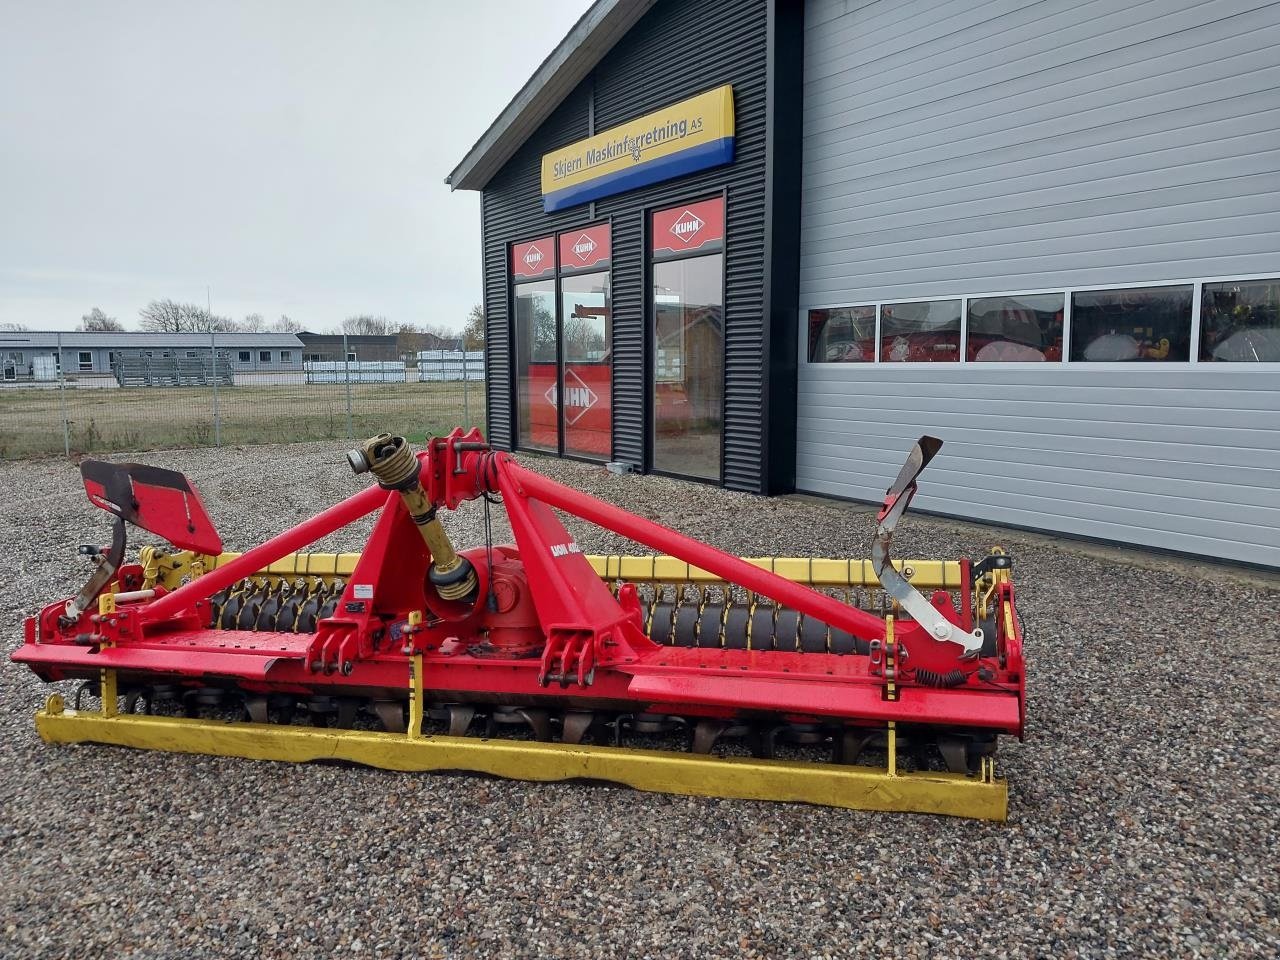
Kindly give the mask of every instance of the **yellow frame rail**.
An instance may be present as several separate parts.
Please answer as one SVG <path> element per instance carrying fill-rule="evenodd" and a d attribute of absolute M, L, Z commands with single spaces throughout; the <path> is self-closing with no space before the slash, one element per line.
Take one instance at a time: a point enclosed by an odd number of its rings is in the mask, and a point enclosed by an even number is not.
<path fill-rule="evenodd" d="M 725 758 L 650 750 L 424 735 L 278 725 L 69 710 L 57 694 L 35 716 L 39 735 L 49 743 L 94 743 L 164 751 L 292 762 L 338 760 L 397 771 L 466 771 L 528 781 L 592 780 L 621 784 L 647 792 L 737 799 L 800 802 L 851 809 L 924 813 L 1000 821 L 1007 818 L 1007 784 L 985 763 L 980 777 L 937 772 L 897 773 L 877 768 L 742 758 Z"/>
<path fill-rule="evenodd" d="M 795 582 L 817 587 L 880 587 L 870 559 L 849 559 L 764 557 L 743 559 L 756 566 L 768 570 Z M 711 585 L 723 583 L 720 578 L 674 557 L 663 556 L 586 555 L 597 575 L 607 580 L 621 579 L 636 582 L 685 582 Z M 284 557 L 252 575 L 258 577 L 350 577 L 360 558 L 360 553 L 294 553 Z M 237 558 L 242 554 L 229 552 L 216 556 L 199 555 L 186 551 L 168 553 L 157 559 L 153 548 L 143 547 L 142 562 L 150 568 L 149 578 L 169 589 L 176 589 L 198 561 L 201 570 L 213 570 Z M 960 561 L 907 559 L 893 561 L 893 565 L 920 590 L 960 589 L 962 577 Z"/>

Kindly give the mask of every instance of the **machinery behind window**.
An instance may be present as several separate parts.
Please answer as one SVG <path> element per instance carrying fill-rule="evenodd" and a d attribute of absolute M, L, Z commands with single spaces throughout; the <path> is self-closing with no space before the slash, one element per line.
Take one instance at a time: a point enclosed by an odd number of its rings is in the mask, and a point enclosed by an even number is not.
<path fill-rule="evenodd" d="M 27 619 L 25 641 L 12 656 L 48 681 L 80 681 L 73 705 L 54 694 L 35 718 L 43 739 L 292 761 L 335 759 L 400 770 L 467 770 L 521 779 L 606 781 L 654 791 L 1005 819 L 1008 793 L 993 764 L 999 735 L 1023 736 L 1025 698 L 1022 641 L 1008 556 L 998 549 L 978 560 L 892 560 L 892 535 L 940 441 L 921 437 L 883 501 L 870 559 L 741 559 L 546 479 L 487 446 L 478 432 L 454 431 L 415 455 L 403 438 L 380 434 L 349 452 L 349 466 L 377 484 L 243 554 L 226 553 L 193 485 L 180 474 L 139 464 L 82 463 L 89 499 L 114 516 L 111 546 L 81 548 L 97 565 L 82 590 Z M 515 543 L 454 547 L 437 514 L 481 499 L 488 531 L 493 510 L 506 509 Z M 660 555 L 588 556 L 560 523 L 556 510 L 590 521 Z M 299 553 L 317 540 L 377 510 L 381 512 L 361 554 Z M 137 563 L 125 563 L 125 535 L 130 523 L 167 540 L 169 547 L 143 546 Z"/>

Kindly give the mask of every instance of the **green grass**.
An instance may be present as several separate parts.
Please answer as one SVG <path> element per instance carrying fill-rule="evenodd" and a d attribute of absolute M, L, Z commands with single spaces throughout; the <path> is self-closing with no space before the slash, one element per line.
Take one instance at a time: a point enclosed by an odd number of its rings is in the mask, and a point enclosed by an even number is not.
<path fill-rule="evenodd" d="M 213 389 L 208 387 L 52 390 L 0 387 L 0 459 L 64 454 L 63 416 L 68 420 L 73 454 L 209 446 L 215 442 Z M 347 386 L 340 384 L 219 387 L 217 398 L 222 445 L 288 442 L 348 437 Z M 466 383 L 468 418 L 464 418 L 463 383 L 351 384 L 351 434 L 361 438 L 384 430 L 417 439 L 446 432 L 456 426 L 485 428 L 483 383 Z"/>

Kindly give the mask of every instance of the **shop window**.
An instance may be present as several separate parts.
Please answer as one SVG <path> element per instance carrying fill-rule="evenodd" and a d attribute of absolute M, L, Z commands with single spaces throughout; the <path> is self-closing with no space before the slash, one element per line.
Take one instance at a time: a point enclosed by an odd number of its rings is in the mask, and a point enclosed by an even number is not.
<path fill-rule="evenodd" d="M 92 371 L 93 368 L 92 355 L 91 351 L 78 351 L 78 369 L 81 371 Z"/>
<path fill-rule="evenodd" d="M 251 355 L 251 351 L 243 350 L 238 352 L 238 362 L 243 363 L 250 363 L 252 358 Z"/>
<path fill-rule="evenodd" d="M 957 299 L 883 304 L 881 308 L 881 329 L 880 360 L 890 362 L 934 362 L 959 361 L 960 354 L 961 301 Z"/>
<path fill-rule="evenodd" d="M 512 245 L 510 263 L 513 300 L 513 329 L 516 373 L 517 443 L 523 448 L 605 460 L 612 455 L 612 368 L 611 235 L 609 223 L 567 230 L 557 235 Z"/>
<path fill-rule="evenodd" d="M 612 366 L 611 233 L 609 223 L 563 231 L 557 238 L 557 259 L 560 282 L 559 319 L 561 374 L 563 396 L 559 414 L 562 420 L 563 451 L 567 454 L 606 460 L 612 455 Z"/>
<path fill-rule="evenodd" d="M 1188 285 L 1075 292 L 1072 296 L 1071 345 L 1070 357 L 1072 361 L 1104 362 L 1187 361 L 1189 356 L 1192 298 L 1192 287 Z"/>
<path fill-rule="evenodd" d="M 723 419 L 724 289 L 724 200 L 718 198 L 655 212 L 652 217 L 652 301 L 653 317 L 651 462 L 656 470 L 711 480 L 720 480 Z"/>
<path fill-rule="evenodd" d="M 1060 361 L 1062 357 L 1065 294 L 1060 293 L 976 298 L 968 300 L 966 360 L 973 362 L 1027 362 Z"/>
<path fill-rule="evenodd" d="M 561 315 L 563 350 L 563 385 L 564 447 L 567 454 L 607 458 L 611 452 L 611 315 L 610 276 L 608 272 L 564 276 L 561 281 Z"/>
<path fill-rule="evenodd" d="M 548 237 L 512 245 L 510 252 L 513 311 L 512 315 L 516 384 L 517 443 L 522 448 L 559 453 L 559 395 L 557 389 L 557 316 L 555 266 L 555 236 Z"/>
<path fill-rule="evenodd" d="M 875 360 L 876 331 L 876 305 L 815 309 L 808 311 L 809 337 L 809 362 L 871 362 Z"/>
<path fill-rule="evenodd" d="M 515 309 L 514 315 L 516 348 L 518 425 L 521 447 L 558 452 L 558 397 L 556 389 L 556 311 L 554 278 L 515 285 L 514 297 Z"/>
<path fill-rule="evenodd" d="M 1202 362 L 1280 362 L 1280 279 L 1254 281 L 1241 281 L 1204 284 L 1202 290 L 1201 323 L 1199 358 Z"/>

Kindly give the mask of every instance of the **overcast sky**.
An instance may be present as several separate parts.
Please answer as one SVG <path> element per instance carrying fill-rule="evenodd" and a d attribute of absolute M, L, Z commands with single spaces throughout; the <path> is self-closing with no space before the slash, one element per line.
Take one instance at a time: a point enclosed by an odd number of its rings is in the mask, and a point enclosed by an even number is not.
<path fill-rule="evenodd" d="M 136 328 L 139 308 L 156 297 L 204 304 L 208 285 L 214 312 L 235 317 L 258 311 L 271 320 L 284 313 L 313 329 L 328 327 L 357 312 L 460 327 L 468 308 L 481 298 L 478 193 L 450 192 L 443 179 L 587 7 L 589 1 L 445 0 L 220 0 L 216 2 L 0 0 L 0 321 L 40 329 L 71 329 L 94 305 Z"/>

